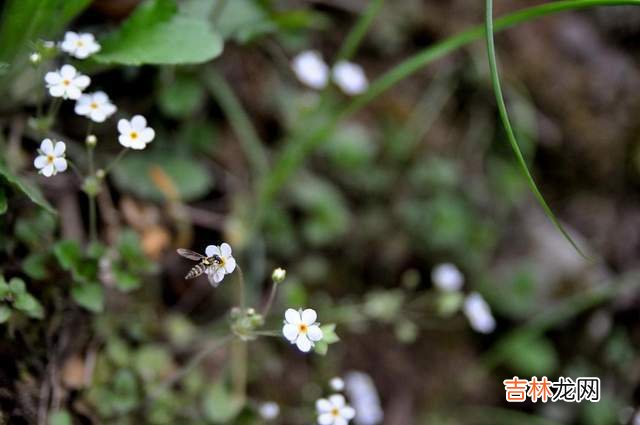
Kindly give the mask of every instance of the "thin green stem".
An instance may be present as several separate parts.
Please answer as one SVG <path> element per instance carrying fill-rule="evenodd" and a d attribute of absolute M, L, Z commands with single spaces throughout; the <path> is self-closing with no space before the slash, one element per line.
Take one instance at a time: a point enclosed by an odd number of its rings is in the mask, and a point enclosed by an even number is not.
<path fill-rule="evenodd" d="M 501 86 L 495 50 L 493 16 L 493 0 L 486 0 L 486 12 L 485 16 L 486 36 L 486 42 L 489 65 L 492 83 L 500 117 L 509 141 L 521 171 L 525 177 L 530 189 L 548 217 L 559 231 L 578 253 L 586 259 L 587 257 L 568 233 L 549 207 L 544 197 L 540 191 L 527 165 L 515 136 L 506 107 Z"/>
<path fill-rule="evenodd" d="M 231 360 L 232 364 L 231 365 L 233 392 L 233 397 L 237 403 L 241 406 L 245 403 L 246 399 L 247 374 L 248 366 L 248 343 L 239 338 L 235 338 L 232 343 L 231 349 L 232 353 Z"/>
<path fill-rule="evenodd" d="M 256 225 L 260 224 L 263 213 L 290 177 L 302 164 L 305 158 L 327 139 L 341 121 L 357 112 L 376 98 L 402 80 L 422 69 L 427 65 L 444 56 L 481 38 L 485 33 L 484 25 L 480 25 L 450 37 L 423 50 L 399 64 L 373 82 L 365 93 L 354 99 L 345 108 L 340 111 L 323 127 L 313 132 L 301 140 L 289 141 L 284 148 L 271 170 L 262 181 L 256 211 Z M 640 5 L 640 0 L 568 0 L 549 3 L 525 9 L 502 17 L 494 21 L 494 32 L 498 32 L 516 25 L 545 16 L 569 10 L 583 9 L 595 6 Z"/>
<path fill-rule="evenodd" d="M 238 273 L 238 280 L 237 291 L 238 303 L 243 313 L 246 305 L 245 288 L 245 282 L 244 275 L 240 266 L 236 266 Z"/>
<path fill-rule="evenodd" d="M 89 218 L 90 240 L 92 243 L 97 241 L 97 208 L 96 193 L 87 191 L 89 199 Z M 95 179 L 96 183 L 99 181 L 95 177 L 94 151 L 94 147 L 86 144 L 89 172 L 89 176 L 94 179 Z"/>
<path fill-rule="evenodd" d="M 335 59 L 335 63 L 342 60 L 347 60 L 351 58 L 364 38 L 373 22 L 381 9 L 381 8 L 385 0 L 372 0 L 349 33 L 345 39 Z"/>
<path fill-rule="evenodd" d="M 278 283 L 274 281 L 272 284 L 271 290 L 269 296 L 265 305 L 262 312 L 262 316 L 266 319 L 270 311 L 277 292 L 278 287 Z"/>
<path fill-rule="evenodd" d="M 205 82 L 211 93 L 226 115 L 233 130 L 241 143 L 247 157 L 249 163 L 256 177 L 264 175 L 268 168 L 267 156 L 264 146 L 257 133 L 248 114 L 234 93 L 232 88 L 224 78 L 215 69 L 210 69 L 205 76 Z"/>
<path fill-rule="evenodd" d="M 125 155 L 129 150 L 128 148 L 123 148 L 118 154 L 114 160 L 105 168 L 105 175 L 109 173 L 112 169 Z"/>

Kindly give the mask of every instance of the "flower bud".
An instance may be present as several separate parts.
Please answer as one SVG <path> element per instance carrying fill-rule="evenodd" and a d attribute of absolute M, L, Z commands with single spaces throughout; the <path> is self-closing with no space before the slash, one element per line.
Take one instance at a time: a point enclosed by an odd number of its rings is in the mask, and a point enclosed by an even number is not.
<path fill-rule="evenodd" d="M 104 169 L 98 169 L 96 172 L 96 178 L 101 180 L 105 178 L 106 177 L 106 173 Z"/>
<path fill-rule="evenodd" d="M 42 57 L 40 54 L 41 53 L 34 52 L 30 54 L 29 59 L 32 65 L 38 65 L 41 63 Z"/>
<path fill-rule="evenodd" d="M 85 143 L 86 141 L 87 146 L 92 148 L 96 146 L 97 142 L 97 137 L 93 134 L 89 134 L 86 138 Z"/>
<path fill-rule="evenodd" d="M 286 270 L 281 268 L 277 268 L 273 271 L 272 276 L 272 280 L 276 283 L 281 283 L 286 277 Z"/>
<path fill-rule="evenodd" d="M 256 314 L 256 312 L 254 308 L 248 308 L 246 311 L 247 316 L 252 316 Z"/>

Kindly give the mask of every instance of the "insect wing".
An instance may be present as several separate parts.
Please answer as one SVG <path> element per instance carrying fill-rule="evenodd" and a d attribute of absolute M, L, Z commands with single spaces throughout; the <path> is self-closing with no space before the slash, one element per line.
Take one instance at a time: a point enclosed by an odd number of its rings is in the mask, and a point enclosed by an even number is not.
<path fill-rule="evenodd" d="M 205 258 L 207 258 L 203 255 L 187 249 L 179 248 L 178 250 L 177 248 L 177 253 L 183 257 L 187 258 L 194 261 L 199 261 Z"/>

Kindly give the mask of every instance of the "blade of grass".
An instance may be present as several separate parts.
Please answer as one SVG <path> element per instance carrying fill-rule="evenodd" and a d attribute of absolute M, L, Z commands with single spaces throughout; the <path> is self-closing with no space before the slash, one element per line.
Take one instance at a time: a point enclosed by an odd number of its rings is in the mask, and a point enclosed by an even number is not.
<path fill-rule="evenodd" d="M 351 58 L 357 49 L 382 7 L 384 0 L 372 0 L 369 4 L 364 12 L 360 17 L 345 39 L 336 57 L 334 62 L 337 62 L 341 60 L 347 60 Z"/>
<path fill-rule="evenodd" d="M 365 93 L 354 99 L 322 128 L 311 133 L 306 138 L 286 145 L 269 173 L 265 177 L 260 187 L 256 218 L 256 224 L 260 222 L 260 212 L 268 208 L 269 204 L 291 176 L 302 164 L 305 158 L 329 136 L 340 122 L 358 111 L 399 82 L 420 70 L 427 65 L 442 57 L 483 37 L 485 30 L 484 25 L 480 25 L 455 35 L 422 50 L 394 67 L 373 82 Z M 521 10 L 502 17 L 494 21 L 494 32 L 498 32 L 516 25 L 545 16 L 569 10 L 575 10 L 598 6 L 640 5 L 640 0 L 564 0 L 545 4 Z"/>
<path fill-rule="evenodd" d="M 557 229 L 581 256 L 586 259 L 587 257 L 562 225 L 549 206 L 534 180 L 523 156 L 513 130 L 503 96 L 500 80 L 495 49 L 493 18 L 493 0 L 486 0 L 485 18 L 486 38 L 486 44 L 491 78 L 495 96 L 501 120 L 508 139 L 517 161 L 518 165 L 526 180 L 531 191 L 549 219 L 550 219 Z"/>
<path fill-rule="evenodd" d="M 253 173 L 254 177 L 262 176 L 267 170 L 268 165 L 266 152 L 264 146 L 257 133 L 250 118 L 228 83 L 215 69 L 209 69 L 204 78 L 205 83 L 213 97 L 220 106 L 227 117 L 232 128 L 242 145 Z"/>

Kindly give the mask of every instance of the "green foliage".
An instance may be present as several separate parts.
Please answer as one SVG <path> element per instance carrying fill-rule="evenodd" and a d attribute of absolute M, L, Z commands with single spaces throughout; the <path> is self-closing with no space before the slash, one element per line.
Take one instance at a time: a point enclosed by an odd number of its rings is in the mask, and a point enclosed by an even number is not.
<path fill-rule="evenodd" d="M 201 85 L 196 78 L 183 74 L 179 74 L 169 83 L 163 83 L 158 98 L 158 104 L 164 114 L 171 118 L 178 119 L 183 119 L 192 115 L 202 106 L 204 99 L 204 93 Z"/>
<path fill-rule="evenodd" d="M 52 214 L 56 214 L 53 208 L 43 197 L 38 188 L 35 187 L 24 181 L 10 171 L 4 163 L 0 162 L 0 183 L 4 178 L 4 181 L 18 192 L 27 196 L 31 201 Z"/>
<path fill-rule="evenodd" d="M 516 334 L 509 338 L 500 345 L 501 354 L 510 368 L 515 373 L 521 376 L 542 376 L 540 375 L 552 376 L 558 368 L 558 356 L 554 346 L 549 340 L 541 336 L 533 336 L 527 333 L 523 332 Z"/>
<path fill-rule="evenodd" d="M 116 183 L 122 190 L 133 193 L 142 198 L 159 202 L 165 200 L 165 196 L 151 176 L 154 170 L 158 170 L 168 176 L 178 193 L 181 200 L 186 201 L 196 200 L 208 192 L 213 185 L 213 178 L 203 166 L 191 158 L 178 156 L 170 152 L 162 151 L 145 152 L 145 156 L 133 155 L 123 158 L 114 170 L 114 178 Z"/>
<path fill-rule="evenodd" d="M 71 416 L 68 411 L 64 410 L 60 410 L 53 413 L 50 417 L 49 421 L 49 425 L 73 425 L 73 421 Z"/>
<path fill-rule="evenodd" d="M 234 398 L 222 382 L 218 382 L 208 387 L 202 397 L 202 404 L 205 418 L 215 424 L 222 424 L 227 423 L 235 417 L 236 417 L 242 407 L 241 403 L 238 399 Z"/>
<path fill-rule="evenodd" d="M 12 316 L 12 311 L 22 313 L 28 317 L 38 319 L 44 318 L 44 309 L 38 300 L 28 292 L 24 280 L 17 278 L 13 278 L 8 282 L 5 281 L 4 277 L 0 275 L 0 323 L 6 322 Z"/>
<path fill-rule="evenodd" d="M 117 30 L 105 38 L 102 42 L 102 50 L 94 57 L 98 61 L 104 63 L 115 63 L 129 65 L 156 64 L 190 64 L 206 62 L 221 54 L 223 46 L 222 38 L 213 29 L 207 20 L 207 16 L 200 16 L 188 14 L 181 11 L 174 0 L 145 0 L 136 10 Z"/>
<path fill-rule="evenodd" d="M 329 324 L 325 324 L 320 327 L 323 333 L 323 339 L 315 343 L 314 348 L 314 352 L 321 355 L 326 355 L 329 347 L 329 345 L 336 343 L 341 340 L 335 331 L 336 325 L 331 323 Z"/>

